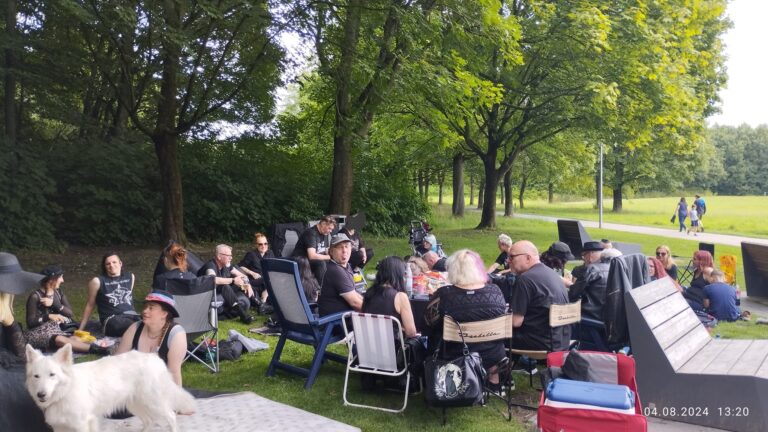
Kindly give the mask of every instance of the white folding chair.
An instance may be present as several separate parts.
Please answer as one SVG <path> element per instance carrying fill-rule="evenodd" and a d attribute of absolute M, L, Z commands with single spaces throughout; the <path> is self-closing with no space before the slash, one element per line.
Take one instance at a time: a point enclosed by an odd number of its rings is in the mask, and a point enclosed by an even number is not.
<path fill-rule="evenodd" d="M 173 279 L 167 280 L 164 288 L 174 296 L 176 307 L 180 316 L 174 320 L 183 327 L 187 334 L 188 341 L 193 342 L 194 348 L 188 348 L 184 361 L 191 358 L 199 362 L 216 374 L 220 369 L 218 349 L 213 349 L 212 340 L 218 345 L 218 321 L 216 308 L 215 281 L 214 276 L 202 276 L 195 279 L 187 280 Z M 199 342 L 195 342 L 196 338 L 201 338 Z"/>
<path fill-rule="evenodd" d="M 349 349 L 349 353 L 345 378 L 343 395 L 344 405 L 374 409 L 388 412 L 397 413 L 403 412 L 407 405 L 411 375 L 408 369 L 404 343 L 402 335 L 402 326 L 399 320 L 392 316 L 349 312 L 344 315 L 342 322 Z M 406 380 L 403 406 L 399 409 L 393 409 L 349 402 L 347 395 L 349 376 L 350 371 L 392 377 L 399 377 L 406 373 Z M 398 369 L 398 345 L 402 366 Z M 351 320 L 352 330 L 347 327 L 347 320 Z"/>

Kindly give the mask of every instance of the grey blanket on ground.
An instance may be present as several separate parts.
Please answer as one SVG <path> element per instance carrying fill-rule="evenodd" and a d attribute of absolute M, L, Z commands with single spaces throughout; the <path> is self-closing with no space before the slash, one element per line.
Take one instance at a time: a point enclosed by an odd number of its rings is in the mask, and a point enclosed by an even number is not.
<path fill-rule="evenodd" d="M 204 399 L 197 399 L 197 411 L 192 415 L 177 415 L 179 430 L 187 432 L 251 432 L 255 431 L 304 432 L 359 431 L 360 429 L 293 407 L 267 399 L 250 392 L 226 394 Z M 99 430 L 104 432 L 111 431 L 120 432 L 141 431 L 141 421 L 137 418 L 133 417 L 128 419 L 120 420 L 101 419 Z M 155 432 L 166 431 L 165 427 L 157 425 L 149 430 Z"/>

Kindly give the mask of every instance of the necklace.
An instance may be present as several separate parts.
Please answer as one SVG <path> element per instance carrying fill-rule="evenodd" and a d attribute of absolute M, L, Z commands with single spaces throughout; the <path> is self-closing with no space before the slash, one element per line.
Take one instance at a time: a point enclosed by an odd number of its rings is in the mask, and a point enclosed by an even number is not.
<path fill-rule="evenodd" d="M 154 340 L 158 339 L 161 336 L 162 332 L 157 334 L 158 335 L 150 335 L 149 330 L 147 330 L 146 334 L 149 339 Z"/>

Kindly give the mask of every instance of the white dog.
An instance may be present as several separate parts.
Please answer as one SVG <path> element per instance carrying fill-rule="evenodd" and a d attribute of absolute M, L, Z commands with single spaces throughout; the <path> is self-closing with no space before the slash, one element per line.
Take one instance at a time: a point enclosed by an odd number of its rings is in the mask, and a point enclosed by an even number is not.
<path fill-rule="evenodd" d="M 175 412 L 192 413 L 195 405 L 194 398 L 175 383 L 162 360 L 156 355 L 132 351 L 116 356 L 105 357 L 95 361 L 73 364 L 71 345 L 67 344 L 50 357 L 27 345 L 26 386 L 31 396 L 44 413 L 46 421 L 56 431 L 97 432 L 99 418 L 106 416 L 122 408 L 126 408 L 141 420 L 145 431 L 155 423 L 168 424 L 169 431 L 178 431 Z"/>

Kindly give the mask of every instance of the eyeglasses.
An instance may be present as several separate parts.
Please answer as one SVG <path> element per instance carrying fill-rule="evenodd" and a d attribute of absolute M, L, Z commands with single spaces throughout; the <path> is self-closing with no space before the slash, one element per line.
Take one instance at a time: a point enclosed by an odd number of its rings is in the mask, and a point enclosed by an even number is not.
<path fill-rule="evenodd" d="M 656 252 L 656 256 L 658 257 L 665 256 L 668 254 L 665 252 Z"/>
<path fill-rule="evenodd" d="M 508 255 L 508 260 L 510 261 L 514 259 L 515 257 L 522 256 L 530 256 L 530 254 L 526 253 L 521 253 L 519 254 L 512 254 Z"/>
<path fill-rule="evenodd" d="M 232 257 L 232 254 L 219 253 L 219 255 L 226 257 Z"/>
<path fill-rule="evenodd" d="M 264 243 L 256 243 L 257 246 L 266 246 L 269 244 L 266 242 L 262 242 Z"/>

